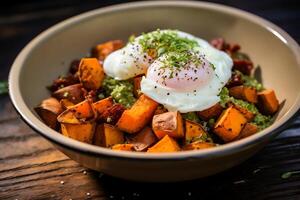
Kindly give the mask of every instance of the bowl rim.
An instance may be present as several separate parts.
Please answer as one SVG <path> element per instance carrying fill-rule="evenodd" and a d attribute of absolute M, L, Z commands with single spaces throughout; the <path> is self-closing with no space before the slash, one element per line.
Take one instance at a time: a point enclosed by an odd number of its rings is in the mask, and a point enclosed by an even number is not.
<path fill-rule="evenodd" d="M 173 153 L 153 153 L 149 154 L 137 152 L 114 151 L 110 149 L 80 142 L 62 135 L 53 130 L 47 126 L 37 117 L 32 113 L 31 109 L 27 107 L 24 100 L 21 95 L 20 84 L 19 79 L 21 75 L 22 68 L 24 63 L 33 49 L 53 35 L 84 20 L 88 20 L 94 16 L 108 14 L 115 12 L 146 7 L 170 7 L 201 8 L 216 11 L 243 18 L 259 25 L 266 29 L 282 41 L 285 45 L 289 47 L 296 58 L 299 68 L 300 66 L 300 48 L 298 44 L 295 40 L 279 27 L 268 21 L 248 12 L 227 6 L 213 3 L 189 1 L 180 2 L 180 1 L 143 1 L 139 2 L 124 3 L 97 9 L 86 12 L 64 20 L 42 32 L 24 47 L 15 60 L 11 68 L 9 75 L 9 94 L 13 105 L 24 121 L 32 128 L 43 136 L 55 143 L 63 146 L 69 149 L 92 155 L 110 158 L 136 159 L 143 160 L 166 160 L 191 159 L 221 157 L 243 149 L 248 148 L 264 138 L 273 136 L 284 129 L 286 124 L 290 122 L 300 108 L 300 90 L 297 96 L 296 100 L 284 115 L 277 121 L 269 127 L 256 134 L 238 141 L 218 146 L 217 148 L 204 149 L 200 151 L 185 151 Z"/>

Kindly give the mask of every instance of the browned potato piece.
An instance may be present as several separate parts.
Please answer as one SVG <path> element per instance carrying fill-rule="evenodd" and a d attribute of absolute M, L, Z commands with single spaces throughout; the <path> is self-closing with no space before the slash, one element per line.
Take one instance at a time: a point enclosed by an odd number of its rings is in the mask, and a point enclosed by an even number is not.
<path fill-rule="evenodd" d="M 97 126 L 94 139 L 94 144 L 98 145 L 99 146 L 110 147 L 116 144 L 120 144 L 124 143 L 124 136 L 123 132 L 117 129 L 116 127 L 109 124 L 102 124 Z"/>
<path fill-rule="evenodd" d="M 142 76 L 137 76 L 139 77 L 135 77 L 133 80 L 134 90 L 133 89 L 135 97 L 138 98 L 141 94 L 140 90 L 141 88 L 140 84 L 142 79 Z"/>
<path fill-rule="evenodd" d="M 99 115 L 100 115 L 108 108 L 112 106 L 114 102 L 113 101 L 112 97 L 107 97 L 107 98 L 100 100 L 94 103 L 93 104 L 94 109 L 96 110 Z"/>
<path fill-rule="evenodd" d="M 86 93 L 85 89 L 83 88 L 81 84 L 74 84 L 60 89 L 56 91 L 51 95 L 59 100 L 63 99 L 67 99 L 73 103 L 76 104 L 84 100 L 84 97 Z"/>
<path fill-rule="evenodd" d="M 168 135 L 165 135 L 162 139 L 153 146 L 146 151 L 149 152 L 154 153 L 159 152 L 176 152 L 181 150 L 179 145 L 178 144 L 173 138 Z"/>
<path fill-rule="evenodd" d="M 258 132 L 259 130 L 259 128 L 254 124 L 250 123 L 246 123 L 246 125 L 245 125 L 237 139 L 238 140 L 244 138 L 245 138 L 254 134 Z"/>
<path fill-rule="evenodd" d="M 61 123 L 61 128 L 62 134 L 73 139 L 83 142 L 88 143 L 92 143 L 93 137 L 94 136 L 95 124 L 96 123 L 92 122 L 91 123 L 73 124 Z"/>
<path fill-rule="evenodd" d="M 200 124 L 194 122 L 189 120 L 185 120 L 185 141 L 189 143 L 190 142 L 194 141 L 201 138 L 201 136 L 206 135 L 208 134 L 206 132 Z"/>
<path fill-rule="evenodd" d="M 70 107 L 74 106 L 74 105 L 70 100 L 66 99 L 61 99 L 60 102 L 61 105 L 64 110 L 68 109 Z"/>
<path fill-rule="evenodd" d="M 251 103 L 257 103 L 257 92 L 255 88 L 244 86 L 237 86 L 229 88 L 229 94 L 235 98 L 240 99 L 247 101 Z"/>
<path fill-rule="evenodd" d="M 138 133 L 131 139 L 130 138 L 130 143 L 133 144 L 135 150 L 138 151 L 143 151 L 145 150 L 157 141 L 157 139 L 155 135 L 150 127 L 145 127 L 143 130 Z"/>
<path fill-rule="evenodd" d="M 134 151 L 134 145 L 132 144 L 116 144 L 112 146 L 112 150 L 116 150 L 129 151 Z"/>
<path fill-rule="evenodd" d="M 214 133 L 215 133 L 222 139 L 226 142 L 229 142 L 233 140 L 238 137 L 247 120 L 242 113 L 232 106 L 231 106 L 224 110 L 223 112 L 217 121 L 214 127 Z"/>
<path fill-rule="evenodd" d="M 231 105 L 242 113 L 249 123 L 250 122 L 251 122 L 255 116 L 255 114 L 244 108 L 235 104 L 231 103 L 228 105 Z"/>
<path fill-rule="evenodd" d="M 123 41 L 119 40 L 113 40 L 97 45 L 94 49 L 93 47 L 92 54 L 93 56 L 102 61 L 111 53 L 116 50 L 122 48 L 124 46 Z"/>
<path fill-rule="evenodd" d="M 156 136 L 160 139 L 167 135 L 171 136 L 175 138 L 180 138 L 184 137 L 183 121 L 180 113 L 178 112 L 167 112 L 162 114 L 156 115 L 154 115 L 152 122 L 152 128 Z"/>
<path fill-rule="evenodd" d="M 141 95 L 139 98 L 130 109 L 124 111 L 121 117 L 117 123 L 117 127 L 121 130 L 122 130 L 128 133 L 135 133 L 139 131 L 144 128 L 147 123 L 151 120 L 154 113 L 158 105 L 158 103 L 153 100 L 145 95 Z"/>
<path fill-rule="evenodd" d="M 84 87 L 90 90 L 97 90 L 102 84 L 103 80 L 105 76 L 104 71 L 102 66 L 96 58 L 83 58 L 80 63 L 78 73 L 79 71 L 79 78 Z"/>
<path fill-rule="evenodd" d="M 40 117 L 45 123 L 48 126 L 53 129 L 56 129 L 58 125 L 57 118 L 58 115 L 63 111 L 61 106 L 57 99 L 50 97 L 50 98 L 43 100 L 39 106 L 35 108 L 35 110 Z"/>
<path fill-rule="evenodd" d="M 58 116 L 57 119 L 60 123 L 77 124 L 88 121 L 93 120 L 94 120 L 95 116 L 95 112 L 94 111 L 90 100 L 86 100 L 71 107 L 70 107 Z"/>
<path fill-rule="evenodd" d="M 264 114 L 270 115 L 275 113 L 278 110 L 279 106 L 279 102 L 275 94 L 274 90 L 268 89 L 258 93 L 258 106 L 261 112 Z"/>
<path fill-rule="evenodd" d="M 198 116 L 203 120 L 208 121 L 209 119 L 219 117 L 223 110 L 223 107 L 218 103 L 213 106 L 209 108 L 202 111 L 197 112 Z"/>
<path fill-rule="evenodd" d="M 192 142 L 194 143 L 187 144 L 183 146 L 183 150 L 197 150 L 209 148 L 215 147 L 215 144 L 214 143 L 202 142 Z"/>

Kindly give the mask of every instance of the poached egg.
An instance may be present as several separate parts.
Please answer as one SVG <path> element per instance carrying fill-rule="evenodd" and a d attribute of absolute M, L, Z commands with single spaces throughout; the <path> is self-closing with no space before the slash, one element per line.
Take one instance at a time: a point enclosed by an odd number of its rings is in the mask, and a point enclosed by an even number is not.
<path fill-rule="evenodd" d="M 184 32 L 173 30 L 157 30 L 137 37 L 123 48 L 111 53 L 104 61 L 104 70 L 107 75 L 119 80 L 124 80 L 132 78 L 138 75 L 144 74 L 141 83 L 141 92 L 164 106 L 170 111 L 178 111 L 182 113 L 204 110 L 212 106 L 220 101 L 218 94 L 231 77 L 231 70 L 233 65 L 233 61 L 226 53 L 212 47 L 207 41 Z M 156 49 L 156 56 L 150 55 L 149 50 Z M 149 49 L 145 48 L 145 41 L 149 45 Z M 185 51 L 178 51 L 183 48 Z M 178 43 L 173 42 L 178 39 Z"/>

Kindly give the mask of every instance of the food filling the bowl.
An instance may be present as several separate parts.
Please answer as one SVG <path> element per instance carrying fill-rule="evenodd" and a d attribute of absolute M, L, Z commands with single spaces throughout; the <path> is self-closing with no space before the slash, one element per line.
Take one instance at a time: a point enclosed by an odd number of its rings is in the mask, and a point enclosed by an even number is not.
<path fill-rule="evenodd" d="M 126 45 L 120 40 L 107 41 L 94 47 L 90 56 L 72 62 L 68 74 L 55 80 L 49 88 L 52 97 L 46 99 L 35 109 L 43 121 L 50 127 L 75 140 L 113 149 L 118 150 L 144 152 L 172 152 L 210 148 L 223 144 L 239 140 L 257 133 L 272 124 L 274 114 L 278 111 L 279 104 L 274 90 L 264 88 L 262 84 L 252 76 L 254 65 L 248 55 L 241 52 L 239 45 L 227 43 L 223 38 L 212 39 L 211 43 L 187 33 L 176 30 L 156 30 L 136 37 L 131 36 Z"/>

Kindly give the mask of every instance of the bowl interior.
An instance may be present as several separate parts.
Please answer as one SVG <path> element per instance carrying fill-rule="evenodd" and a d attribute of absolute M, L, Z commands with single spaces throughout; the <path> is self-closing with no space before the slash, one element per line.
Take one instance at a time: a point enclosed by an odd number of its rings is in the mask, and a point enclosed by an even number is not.
<path fill-rule="evenodd" d="M 158 29 L 176 29 L 190 33 L 202 38 L 209 40 L 216 37 L 222 37 L 231 42 L 235 42 L 241 45 L 243 52 L 248 53 L 256 65 L 260 65 L 262 74 L 263 82 L 266 87 L 275 89 L 277 95 L 280 101 L 286 100 L 286 101 L 277 118 L 279 120 L 296 104 L 299 93 L 299 77 L 300 71 L 299 67 L 300 63 L 295 53 L 298 46 L 286 39 L 287 35 L 283 32 L 279 33 L 272 29 L 273 25 L 253 16 L 243 14 L 242 12 L 220 6 L 215 6 L 211 4 L 182 3 L 172 4 L 152 4 L 137 4 L 131 7 L 123 6 L 113 9 L 108 8 L 101 11 L 93 11 L 75 18 L 70 21 L 62 23 L 31 43 L 31 47 L 27 52 L 23 52 L 26 56 L 23 61 L 19 77 L 19 85 L 21 94 L 27 107 L 37 116 L 32 109 L 41 102 L 41 100 L 49 96 L 46 86 L 51 84 L 52 80 L 66 73 L 72 60 L 86 56 L 90 51 L 91 47 L 99 43 L 114 39 L 122 39 L 126 41 L 131 34 L 137 34 Z M 264 26 L 260 25 L 265 22 Z"/>

